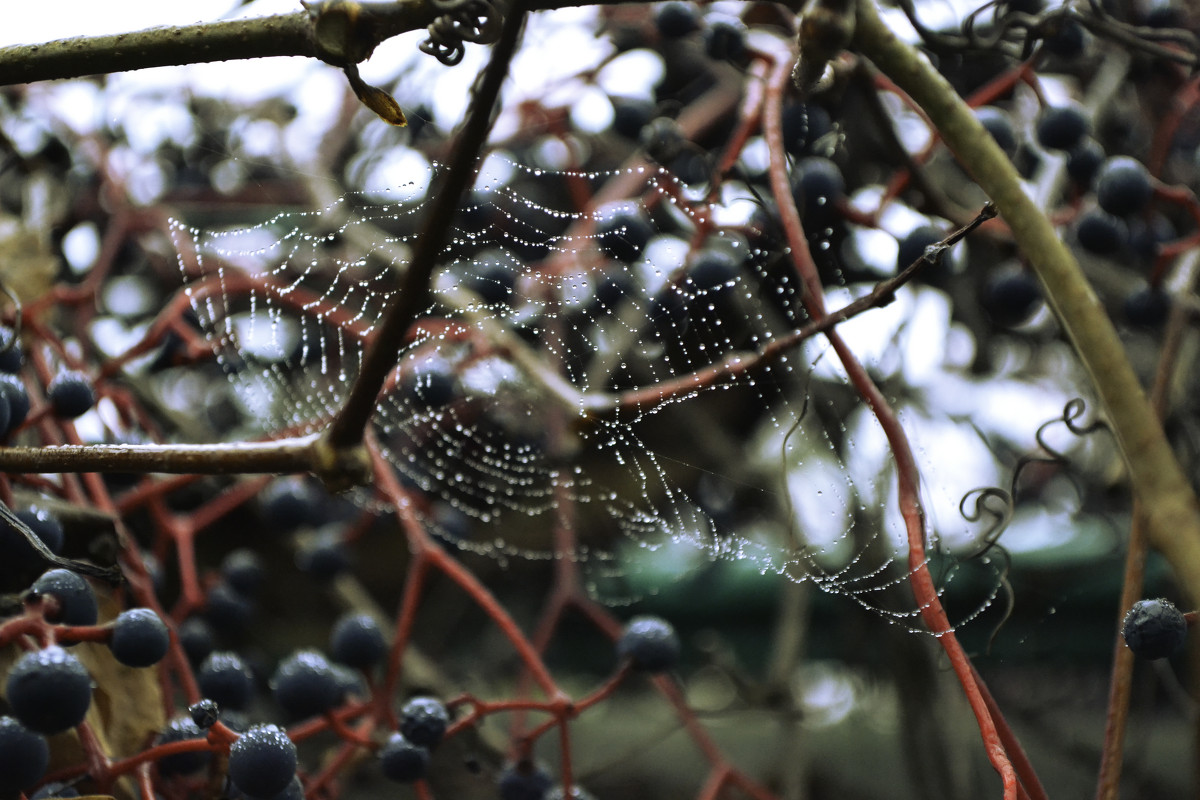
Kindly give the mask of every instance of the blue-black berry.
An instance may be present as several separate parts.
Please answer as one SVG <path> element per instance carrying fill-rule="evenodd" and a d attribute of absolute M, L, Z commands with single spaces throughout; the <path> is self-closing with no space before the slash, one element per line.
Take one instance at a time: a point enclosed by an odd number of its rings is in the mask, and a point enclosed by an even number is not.
<path fill-rule="evenodd" d="M 1134 604 L 1127 613 L 1123 621 L 1122 634 L 1129 649 L 1138 657 L 1150 660 L 1166 658 L 1179 650 L 1185 641 L 1187 630 L 1187 619 L 1169 600 L 1161 599 L 1141 600 Z"/>
<path fill-rule="evenodd" d="M 933 225 L 922 225 L 913 229 L 899 241 L 896 266 L 899 273 L 910 266 L 918 259 L 923 257 L 929 247 L 942 241 L 945 233 Z"/>
<path fill-rule="evenodd" d="M 183 621 L 180 625 L 177 632 L 181 645 L 190 662 L 197 664 L 203 661 L 215 648 L 215 634 L 212 628 L 204 619 L 197 617 L 192 617 Z"/>
<path fill-rule="evenodd" d="M 407 701 L 401 711 L 399 726 L 400 731 L 410 741 L 418 745 L 433 749 L 442 741 L 450 720 L 448 711 L 443 703 L 433 697 L 414 697 Z"/>
<path fill-rule="evenodd" d="M 1023 270 L 1001 270 L 989 277 L 985 283 L 981 300 L 985 311 L 997 325 L 1009 327 L 1023 323 L 1033 315 L 1042 299 L 1040 287 L 1034 278 Z"/>
<path fill-rule="evenodd" d="M 501 800 L 544 800 L 553 783 L 552 778 L 545 771 L 528 761 L 522 760 L 507 767 L 501 774 L 498 781 L 498 787 Z"/>
<path fill-rule="evenodd" d="M 1124 248 L 1128 238 L 1128 229 L 1123 220 L 1099 208 L 1093 208 L 1082 214 L 1076 222 L 1076 237 L 1081 247 L 1089 252 L 1114 258 Z"/>
<path fill-rule="evenodd" d="M 977 119 L 992 136 L 996 143 L 1011 159 L 1017 150 L 1018 142 L 1016 130 L 1011 118 L 1007 112 L 994 106 L 983 106 L 976 109 L 974 113 Z"/>
<path fill-rule="evenodd" d="M 188 713 L 194 723 L 202 730 L 209 730 L 220 718 L 220 708 L 216 701 L 209 699 L 202 699 L 188 707 Z"/>
<path fill-rule="evenodd" d="M 681 650 L 681 643 L 672 625 L 662 618 L 647 615 L 636 617 L 629 621 L 617 644 L 617 656 L 623 660 L 627 659 L 633 668 L 640 671 L 655 673 L 671 670 L 677 665 Z"/>
<path fill-rule="evenodd" d="M 577 785 L 573 785 L 569 793 L 562 785 L 551 788 L 545 796 L 544 800 L 595 800 L 594 795 Z"/>
<path fill-rule="evenodd" d="M 246 632 L 256 612 L 256 607 L 254 602 L 224 581 L 215 584 L 208 590 L 205 600 L 204 614 L 206 619 L 215 630 L 234 636 L 242 635 Z"/>
<path fill-rule="evenodd" d="M 166 654 L 170 641 L 167 627 L 155 612 L 146 608 L 138 608 L 125 611 L 118 615 L 113 625 L 113 631 L 109 646 L 115 658 L 122 664 L 132 667 L 146 667 L 158 663 Z"/>
<path fill-rule="evenodd" d="M 1044 109 L 1038 119 L 1036 127 L 1037 140 L 1044 148 L 1065 151 L 1073 149 L 1090 133 L 1091 123 L 1083 109 L 1075 105 L 1063 105 Z"/>
<path fill-rule="evenodd" d="M 46 572 L 33 583 L 30 590 L 36 593 L 54 597 L 58 604 L 58 613 L 50 617 L 50 621 L 67 625 L 84 626 L 95 625 L 98 619 L 98 607 L 94 592 L 86 580 L 79 575 L 66 569 L 56 568 Z"/>
<path fill-rule="evenodd" d="M 428 770 L 431 756 L 428 748 L 411 742 L 401 733 L 397 732 L 392 734 L 378 753 L 381 769 L 385 777 L 397 782 L 412 782 L 424 778 Z"/>
<path fill-rule="evenodd" d="M 65 371 L 56 376 L 47 387 L 47 397 L 55 414 L 61 418 L 72 419 L 79 417 L 91 409 L 95 402 L 95 392 L 90 378 L 84 373 L 77 371 Z"/>
<path fill-rule="evenodd" d="M 0 719 L 0 797 L 8 797 L 29 789 L 45 774 L 49 761 L 49 747 L 44 737 L 28 729 L 13 717 L 3 715 Z"/>
<path fill-rule="evenodd" d="M 656 9 L 655 18 L 656 27 L 661 35 L 666 38 L 680 38 L 686 36 L 699 28 L 699 14 L 696 6 L 689 2 L 672 1 L 660 4 Z"/>
<path fill-rule="evenodd" d="M 741 62 L 745 57 L 747 52 L 746 43 L 746 27 L 740 20 L 734 18 L 728 20 L 718 19 L 709 21 L 704 31 L 704 42 L 706 54 L 711 58 L 718 61 L 730 61 L 736 63 Z"/>
<path fill-rule="evenodd" d="M 1137 213 L 1144 209 L 1153 195 L 1153 185 L 1148 170 L 1138 161 L 1128 156 L 1117 156 L 1108 159 L 1101 165 L 1095 178 L 1095 189 L 1097 201 L 1102 208 L 1112 214 L 1123 217 Z"/>
<path fill-rule="evenodd" d="M 1160 326 L 1164 323 L 1171 308 L 1171 297 L 1160 287 L 1145 286 L 1133 292 L 1126 297 L 1123 306 L 1125 318 L 1131 325 L 1147 328 L 1155 328 Z"/>
<path fill-rule="evenodd" d="M 429 356 L 411 362 L 401 377 L 401 387 L 416 407 L 422 410 L 431 410 L 445 407 L 454 401 L 458 393 L 459 384 L 454 365 L 446 359 L 439 356 Z"/>
<path fill-rule="evenodd" d="M 163 776 L 191 774 L 200 770 L 209 762 L 210 751 L 201 749 L 172 754 L 160 758 L 157 763 L 158 772 Z M 167 727 L 153 740 L 156 745 L 192 740 L 206 739 L 206 733 L 193 720 L 190 716 L 177 716 L 168 722 Z"/>
<path fill-rule="evenodd" d="M 18 373 L 21 369 L 23 364 L 23 349 L 20 342 L 16 340 L 13 329 L 7 326 L 0 326 L 0 372 L 12 374 Z"/>
<path fill-rule="evenodd" d="M 41 650 L 25 653 L 10 669 L 6 685 L 6 696 L 14 715 L 27 728 L 41 734 L 52 735 L 74 727 L 83 720 L 91 702 L 92 680 L 87 671 L 75 657 L 56 644 Z"/>
<path fill-rule="evenodd" d="M 811 218 L 822 219 L 832 216 L 837 203 L 845 193 L 845 182 L 840 168 L 830 159 L 818 156 L 810 156 L 799 161 L 795 169 L 797 176 L 794 183 L 793 193 L 797 206 L 801 213 Z"/>
<path fill-rule="evenodd" d="M 663 166 L 669 165 L 682 153 L 686 139 L 678 123 L 669 117 L 659 116 L 647 123 L 639 134 L 639 143 L 651 160 Z"/>
<path fill-rule="evenodd" d="M 387 653 L 387 643 L 378 622 L 370 615 L 361 613 L 348 613 L 339 618 L 333 626 L 330 637 L 330 653 L 334 660 L 351 667 L 362 669 L 367 669 L 379 663 Z"/>
<path fill-rule="evenodd" d="M 196 674 L 198 685 L 204 696 L 213 700 L 224 709 L 245 710 L 254 698 L 254 686 L 253 673 L 238 654 L 224 651 L 218 651 L 212 653 L 204 660 Z"/>
<path fill-rule="evenodd" d="M 297 753 L 295 745 L 283 730 L 272 724 L 252 726 L 234 742 L 230 749 L 228 768 L 230 780 L 243 792 L 256 798 L 270 798 L 286 789 L 295 775 L 297 764 Z"/>
<path fill-rule="evenodd" d="M 226 583 L 244 597 L 254 597 L 262 587 L 266 577 L 266 570 L 261 557 L 254 551 L 247 548 L 238 548 L 228 553 L 222 561 L 220 569 L 221 576 Z"/>
<path fill-rule="evenodd" d="M 1083 188 L 1090 188 L 1099 169 L 1106 157 L 1106 153 L 1102 145 L 1092 137 L 1085 137 L 1073 148 L 1067 152 L 1066 169 L 1068 175 L 1074 183 Z"/>
<path fill-rule="evenodd" d="M 332 524 L 320 530 L 313 536 L 303 541 L 296 554 L 296 564 L 303 571 L 321 580 L 329 580 L 348 569 L 351 565 L 350 553 L 344 542 L 342 526 L 336 524 Z"/>
<path fill-rule="evenodd" d="M 306 650 L 296 652 L 284 659 L 277 668 L 271 681 L 276 702 L 290 718 L 299 719 L 321 714 L 337 705 L 342 698 L 343 691 L 331 666 L 325 656 L 315 651 Z"/>
<path fill-rule="evenodd" d="M 9 409 L 9 420 L 4 432 L 15 430 L 24 422 L 30 409 L 30 401 L 24 382 L 17 376 L 0 371 L 0 393 L 7 402 Z"/>
<path fill-rule="evenodd" d="M 625 263 L 632 263 L 641 255 L 654 233 L 654 229 L 649 220 L 636 205 L 629 203 L 615 203 L 603 206 L 597 210 L 597 224 L 596 229 L 597 243 L 602 253 L 612 259 Z"/>

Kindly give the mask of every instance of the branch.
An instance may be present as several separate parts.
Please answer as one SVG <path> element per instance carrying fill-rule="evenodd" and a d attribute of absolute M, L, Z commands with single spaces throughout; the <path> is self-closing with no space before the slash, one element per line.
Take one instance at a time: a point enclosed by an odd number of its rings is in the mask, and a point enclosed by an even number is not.
<path fill-rule="evenodd" d="M 242 20 L 230 20 L 158 28 L 112 35 L 63 39 L 35 45 L 23 45 L 0 48 L 0 86 L 169 66 L 280 56 L 314 57 L 340 67 L 364 61 L 385 39 L 429 26 L 447 8 L 434 0 L 398 0 L 390 2 L 351 2 L 309 3 L 311 10 Z M 622 0 L 535 0 L 527 6 L 531 11 L 590 5 L 616 4 Z"/>
<path fill-rule="evenodd" d="M 323 445 L 334 451 L 361 448 L 363 436 L 386 378 L 395 368 L 399 353 L 411 324 L 428 305 L 429 284 L 462 195 L 475 175 L 475 166 L 491 126 L 492 114 L 527 15 L 522 0 L 516 0 L 506 13 L 500 38 L 494 46 L 491 59 L 477 86 L 466 120 L 454 142 L 446 175 L 440 185 L 431 190 L 433 200 L 400 286 L 365 354 L 359 373 L 342 408 L 331 423 Z"/>
<path fill-rule="evenodd" d="M 860 2 L 854 45 L 923 108 L 961 164 L 996 205 L 1021 250 L 1039 276 L 1049 302 L 1088 372 L 1115 433 L 1136 495 L 1145 510 L 1149 539 L 1169 560 L 1193 599 L 1200 590 L 1200 504 L 1172 451 L 1108 317 L 1072 255 L 1047 218 L 1023 191 L 1013 166 L 947 81 L 913 48 L 901 42 L 881 20 L 873 2 Z"/>

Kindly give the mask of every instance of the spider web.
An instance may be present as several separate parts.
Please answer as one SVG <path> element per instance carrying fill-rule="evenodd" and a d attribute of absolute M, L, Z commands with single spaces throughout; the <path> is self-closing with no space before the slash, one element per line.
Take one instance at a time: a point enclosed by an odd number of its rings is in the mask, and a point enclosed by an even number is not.
<path fill-rule="evenodd" d="M 402 481 L 424 500 L 424 521 L 455 547 L 500 558 L 572 558 L 584 564 L 592 590 L 617 603 L 661 590 L 655 581 L 683 579 L 707 563 L 733 561 L 794 580 L 809 580 L 909 628 L 917 626 L 900 542 L 863 514 L 866 499 L 846 474 L 853 441 L 807 411 L 812 373 L 823 347 L 816 341 L 735 377 L 670 391 L 664 389 L 738 354 L 746 357 L 807 321 L 758 196 L 736 183 L 712 192 L 651 166 L 604 174 L 533 169 L 497 153 L 486 160 L 455 223 L 432 287 L 432 302 L 414 327 L 376 407 L 371 434 Z M 253 227 L 203 231 L 173 222 L 192 305 L 246 410 L 264 436 L 318 432 L 335 416 L 357 374 L 367 343 L 389 304 L 422 218 L 422 203 L 438 164 L 415 163 L 412 182 L 385 193 L 348 194 L 318 211 L 282 213 Z M 1000 592 L 999 566 L 990 564 L 985 589 L 960 618 L 969 620 L 990 606 Z M 579 207 L 574 199 L 618 182 L 636 199 Z M 573 552 L 554 552 L 554 525 L 571 525 L 578 543 Z M 945 585 L 958 573 L 953 567 L 939 571 Z M 885 470 L 871 480 L 893 480 Z"/>

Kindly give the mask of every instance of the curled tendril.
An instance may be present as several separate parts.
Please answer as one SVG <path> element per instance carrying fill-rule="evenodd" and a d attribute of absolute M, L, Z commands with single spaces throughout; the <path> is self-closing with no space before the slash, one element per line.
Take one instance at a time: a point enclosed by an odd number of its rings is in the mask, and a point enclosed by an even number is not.
<path fill-rule="evenodd" d="M 960 501 L 959 512 L 967 522 L 974 523 L 989 519 L 987 526 L 979 538 L 979 546 L 963 559 L 968 561 L 979 559 L 994 551 L 1004 563 L 998 574 L 1005 600 L 1005 610 L 989 637 L 987 647 L 989 651 L 997 635 L 1012 614 L 1014 603 L 1013 591 L 1008 576 L 1011 566 L 1011 557 L 1000 543 L 1000 537 L 1014 516 L 1017 490 L 1021 476 L 1026 467 L 1035 463 L 1064 465 L 1070 462 L 1067 456 L 1047 443 L 1045 436 L 1049 427 L 1061 424 L 1073 435 L 1081 438 L 1100 430 L 1109 430 L 1109 426 L 1100 419 L 1085 426 L 1078 423 L 1086 411 L 1086 402 L 1078 397 L 1066 403 L 1060 416 L 1042 423 L 1035 434 L 1037 445 L 1044 454 L 1022 456 L 1014 468 L 1008 489 L 997 487 L 979 487 L 966 492 Z"/>
<path fill-rule="evenodd" d="M 993 0 L 978 7 L 963 20 L 962 33 L 965 42 L 957 41 L 958 37 L 933 32 L 914 22 L 914 27 L 930 47 L 936 50 L 959 44 L 975 50 L 996 50 L 1017 45 L 1021 52 L 1011 54 L 1024 60 L 1031 56 L 1039 42 L 1058 32 L 1068 23 L 1075 22 L 1096 36 L 1161 59 L 1195 67 L 1199 59 L 1200 42 L 1194 34 L 1183 28 L 1156 28 L 1134 25 L 1115 18 L 1096 0 L 1089 0 L 1086 9 L 1066 4 L 1033 15 L 1009 10 L 998 12 L 1005 4 L 1000 0 Z M 979 19 L 990 10 L 997 10 L 985 33 L 980 31 Z M 900 4 L 911 21 L 917 18 L 911 0 L 905 0 Z"/>
<path fill-rule="evenodd" d="M 57 555 L 43 542 L 41 538 L 4 503 L 0 500 L 0 519 L 24 538 L 42 560 L 58 567 L 103 580 L 115 586 L 122 584 L 125 580 L 120 566 L 102 567 L 87 561 L 73 559 Z"/>
<path fill-rule="evenodd" d="M 441 13 L 427 28 L 428 38 L 419 45 L 421 51 L 433 56 L 448 67 L 460 63 L 465 53 L 465 43 L 486 44 L 494 43 L 499 34 L 502 22 L 502 18 L 492 0 L 432 0 L 433 4 Z"/>

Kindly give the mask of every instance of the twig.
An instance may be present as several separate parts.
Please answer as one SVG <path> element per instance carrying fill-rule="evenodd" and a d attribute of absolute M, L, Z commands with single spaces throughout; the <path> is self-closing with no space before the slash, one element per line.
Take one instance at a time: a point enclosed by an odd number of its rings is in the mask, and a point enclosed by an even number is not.
<path fill-rule="evenodd" d="M 367 349 L 358 375 L 342 408 L 331 424 L 323 443 L 335 451 L 361 447 L 364 433 L 375 406 L 380 389 L 392 371 L 410 325 L 427 306 L 430 280 L 461 198 L 475 174 L 474 170 L 491 125 L 492 113 L 517 44 L 526 14 L 524 2 L 517 0 L 507 12 L 500 38 L 494 46 L 492 56 L 475 93 L 466 121 L 454 144 L 445 179 L 436 190 L 425 224 L 417 240 L 411 261 L 403 276 L 401 286 Z"/>
<path fill-rule="evenodd" d="M 1113 326 L 1075 260 L 1047 218 L 1025 194 L 1013 166 L 947 81 L 914 49 L 898 40 L 882 21 L 872 3 L 866 1 L 859 10 L 855 45 L 920 105 L 933 120 L 947 145 L 983 190 L 992 198 L 1017 242 L 1042 281 L 1048 299 L 1088 373 L 1114 429 L 1135 493 L 1145 508 L 1149 539 L 1168 559 L 1193 597 L 1200 586 L 1200 504 L 1172 451 L 1131 366 Z"/>

